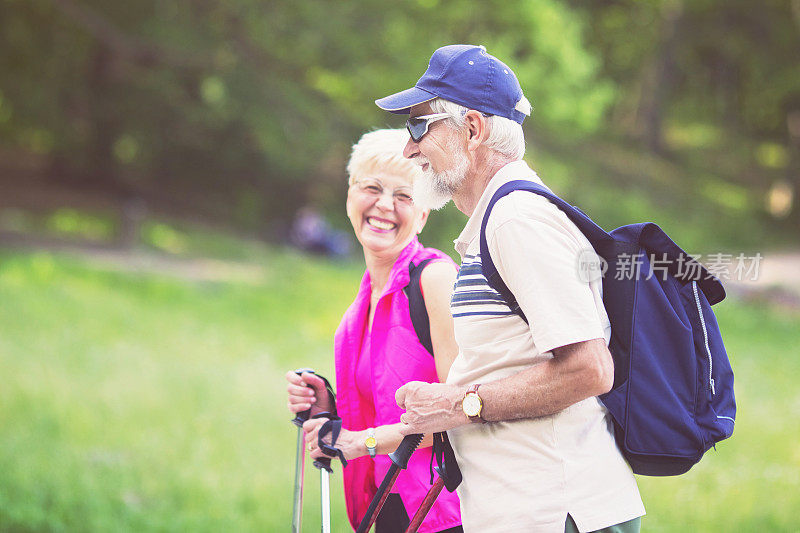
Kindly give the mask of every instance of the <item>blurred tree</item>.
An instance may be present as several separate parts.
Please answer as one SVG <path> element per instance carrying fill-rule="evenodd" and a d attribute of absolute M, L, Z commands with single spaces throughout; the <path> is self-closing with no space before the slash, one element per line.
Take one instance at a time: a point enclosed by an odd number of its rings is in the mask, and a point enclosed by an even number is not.
<path fill-rule="evenodd" d="M 146 198 L 150 204 L 200 213 L 258 231 L 274 219 L 288 219 L 296 208 L 312 200 L 340 210 L 344 186 L 344 166 L 351 144 L 368 128 L 403 123 L 375 108 L 373 99 L 408 87 L 420 76 L 433 49 L 461 41 L 482 44 L 513 67 L 534 106 L 534 123 L 574 134 L 594 131 L 614 97 L 614 86 L 598 78 L 599 60 L 582 42 L 586 21 L 558 0 L 517 0 L 491 5 L 458 0 L 423 0 L 389 4 L 375 0 L 361 2 L 217 0 L 114 2 L 107 0 L 1 0 L 0 5 L 0 141 L 48 156 L 53 180 L 63 184 Z"/>
<path fill-rule="evenodd" d="M 637 138 L 654 151 L 674 151 L 675 147 L 664 146 L 668 127 L 694 128 L 696 133 L 689 143 L 694 148 L 706 149 L 715 143 L 739 169 L 739 174 L 750 189 L 762 195 L 775 180 L 788 174 L 797 198 L 799 176 L 789 168 L 793 139 L 787 124 L 800 109 L 800 1 L 768 0 L 754 4 L 746 0 L 703 0 L 688 2 L 681 0 L 571 0 L 570 5 L 591 18 L 592 24 L 586 26 L 586 41 L 603 59 L 602 74 L 614 82 L 618 90 L 609 125 L 610 130 Z M 792 210 L 799 212 L 796 201 Z"/>
<path fill-rule="evenodd" d="M 482 44 L 515 69 L 535 111 L 525 127 L 530 138 L 545 132 L 559 138 L 596 133 L 639 139 L 642 147 L 674 158 L 681 151 L 701 154 L 693 160 L 743 187 L 747 197 L 760 199 L 777 190 L 791 203 L 785 221 L 800 228 L 798 201 L 798 118 L 800 114 L 800 0 L 766 0 L 756 5 L 746 0 L 516 0 L 494 3 L 459 0 L 414 0 L 392 4 L 378 1 L 203 0 L 116 2 L 109 0 L 0 0 L 0 144 L 47 158 L 51 180 L 66 187 L 97 191 L 135 203 L 141 198 L 157 210 L 199 215 L 260 233 L 291 216 L 299 206 L 312 203 L 339 215 L 344 191 L 344 166 L 351 144 L 368 128 L 402 125 L 402 119 L 380 112 L 372 100 L 410 86 L 421 74 L 434 48 L 459 42 Z M 454 218 L 442 224 L 452 230 Z"/>

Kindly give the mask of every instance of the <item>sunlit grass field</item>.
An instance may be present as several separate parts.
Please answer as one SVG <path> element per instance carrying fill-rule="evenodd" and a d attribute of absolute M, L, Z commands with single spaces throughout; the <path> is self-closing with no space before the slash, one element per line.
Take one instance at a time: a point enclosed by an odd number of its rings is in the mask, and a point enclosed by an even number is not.
<path fill-rule="evenodd" d="M 289 531 L 296 432 L 285 409 L 283 373 L 305 364 L 332 377 L 332 333 L 355 291 L 361 272 L 359 264 L 333 264 L 282 251 L 269 251 L 259 258 L 260 277 L 246 282 L 192 282 L 162 275 L 111 271 L 81 259 L 45 252 L 0 252 L 0 531 Z M 733 438 L 722 443 L 688 474 L 675 478 L 639 478 L 647 511 L 643 531 L 800 531 L 800 353 L 800 316 L 727 300 L 717 310 L 735 372 L 739 415 Z M 318 483 L 315 468 L 307 465 L 305 531 L 319 531 Z M 341 473 L 338 467 L 332 479 L 334 531 L 348 531 L 341 494 Z"/>

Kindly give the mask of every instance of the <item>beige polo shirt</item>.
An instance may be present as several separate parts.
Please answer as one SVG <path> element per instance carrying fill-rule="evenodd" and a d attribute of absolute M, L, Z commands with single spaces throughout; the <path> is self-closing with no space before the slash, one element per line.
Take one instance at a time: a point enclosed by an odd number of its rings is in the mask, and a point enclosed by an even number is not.
<path fill-rule="evenodd" d="M 610 324 L 602 303 L 601 280 L 588 282 L 578 274 L 579 258 L 593 252 L 590 243 L 564 213 L 545 199 L 525 191 L 514 192 L 497 202 L 487 225 L 487 241 L 496 267 L 528 318 L 529 326 L 509 309 L 499 294 L 489 287 L 481 272 L 479 233 L 485 209 L 495 191 L 504 183 L 521 178 L 542 183 L 523 160 L 505 165 L 491 180 L 455 245 L 463 260 L 451 303 L 459 351 L 446 382 L 462 385 L 484 383 L 503 378 L 552 358 L 551 349 L 577 342 L 610 337 Z M 581 532 L 598 530 L 645 514 L 634 476 L 615 444 L 610 416 L 596 396 L 577 403 L 554 415 L 540 418 L 463 426 L 448 432 L 463 476 L 459 493 L 464 529 L 468 532 L 563 532 L 567 513 L 572 515 Z"/>

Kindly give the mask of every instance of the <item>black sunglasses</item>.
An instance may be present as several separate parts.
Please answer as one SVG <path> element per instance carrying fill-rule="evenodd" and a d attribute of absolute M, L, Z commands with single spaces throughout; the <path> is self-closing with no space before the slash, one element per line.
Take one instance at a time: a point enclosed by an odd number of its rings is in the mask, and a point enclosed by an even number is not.
<path fill-rule="evenodd" d="M 454 117 L 449 113 L 437 113 L 433 114 L 409 118 L 406 122 L 406 127 L 412 139 L 415 143 L 419 143 L 427 132 L 431 123 L 447 118 Z M 493 115 L 480 111 L 481 115 L 485 117 L 489 117 Z"/>
<path fill-rule="evenodd" d="M 406 127 L 412 139 L 415 143 L 419 143 L 427 132 L 431 123 L 447 118 L 451 117 L 451 114 L 447 113 L 436 113 L 434 114 L 426 115 L 415 117 L 410 117 L 406 122 Z"/>

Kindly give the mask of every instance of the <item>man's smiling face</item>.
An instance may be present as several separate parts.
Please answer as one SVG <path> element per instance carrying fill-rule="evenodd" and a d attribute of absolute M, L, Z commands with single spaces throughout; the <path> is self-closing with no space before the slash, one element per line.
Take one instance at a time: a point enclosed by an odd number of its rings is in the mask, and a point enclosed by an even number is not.
<path fill-rule="evenodd" d="M 440 209 L 451 199 L 453 195 L 464 182 L 469 166 L 466 150 L 458 130 L 454 129 L 449 119 L 431 123 L 427 132 L 417 143 L 409 138 L 404 151 L 404 155 L 422 167 L 423 177 L 416 180 L 414 184 L 414 199 L 417 206 L 426 209 Z M 412 107 L 410 116 L 415 117 L 432 114 L 431 108 L 428 102 Z"/>

